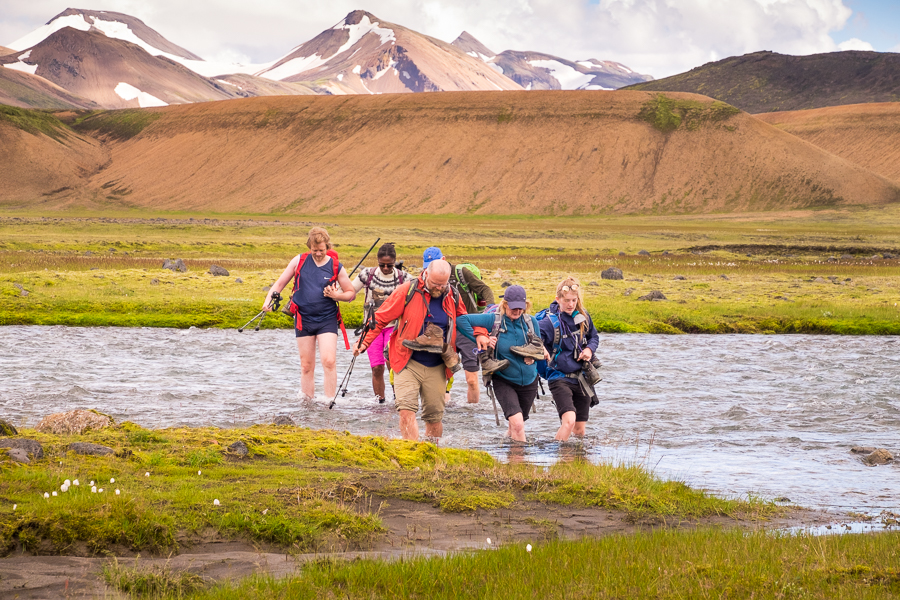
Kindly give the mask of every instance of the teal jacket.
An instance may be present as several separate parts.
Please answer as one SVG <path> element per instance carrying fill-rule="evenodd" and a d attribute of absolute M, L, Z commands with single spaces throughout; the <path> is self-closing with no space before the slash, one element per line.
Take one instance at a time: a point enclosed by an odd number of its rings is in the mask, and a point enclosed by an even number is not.
<path fill-rule="evenodd" d="M 533 383 L 537 377 L 537 369 L 536 364 L 526 365 L 523 357 L 510 352 L 510 346 L 524 345 L 527 340 L 528 329 L 524 319 L 532 319 L 535 335 L 540 335 L 539 325 L 534 316 L 525 314 L 518 319 L 512 320 L 507 315 L 503 316 L 498 334 L 498 339 L 495 351 L 495 358 L 499 360 L 507 359 L 511 362 L 508 367 L 501 371 L 494 373 L 493 377 L 499 377 L 513 384 L 523 386 Z M 460 315 L 457 319 L 456 324 L 457 332 L 474 341 L 475 337 L 473 327 L 478 326 L 484 327 L 490 332 L 493 327 L 495 317 L 494 313 Z"/>

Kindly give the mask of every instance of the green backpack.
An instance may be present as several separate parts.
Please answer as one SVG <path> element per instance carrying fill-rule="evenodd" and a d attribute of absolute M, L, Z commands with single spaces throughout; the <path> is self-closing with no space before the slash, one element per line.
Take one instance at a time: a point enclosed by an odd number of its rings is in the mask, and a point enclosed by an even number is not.
<path fill-rule="evenodd" d="M 478 295 L 471 291 L 463 275 L 462 271 L 463 267 L 467 269 L 479 279 L 482 279 L 480 269 L 472 263 L 464 263 L 455 265 L 455 276 L 459 290 L 470 296 L 473 300 L 473 305 L 477 306 L 477 304 L 481 299 Z"/>

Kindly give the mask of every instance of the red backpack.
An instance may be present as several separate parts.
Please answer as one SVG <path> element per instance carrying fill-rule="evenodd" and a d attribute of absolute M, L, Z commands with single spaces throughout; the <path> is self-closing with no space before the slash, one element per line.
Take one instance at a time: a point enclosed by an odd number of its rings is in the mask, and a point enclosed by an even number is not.
<path fill-rule="evenodd" d="M 296 319 L 296 329 L 302 332 L 302 319 L 297 304 L 293 301 L 293 297 L 299 287 L 299 279 L 301 269 L 310 253 L 306 252 L 301 255 L 294 275 L 294 286 L 288 306 L 288 310 Z M 326 285 L 331 285 L 337 280 L 340 267 L 338 254 L 332 250 L 328 250 L 327 254 L 332 260 L 334 272 Z M 339 306 L 337 312 L 337 320 L 345 342 L 346 349 L 350 350 L 349 340 L 342 318 Z"/>

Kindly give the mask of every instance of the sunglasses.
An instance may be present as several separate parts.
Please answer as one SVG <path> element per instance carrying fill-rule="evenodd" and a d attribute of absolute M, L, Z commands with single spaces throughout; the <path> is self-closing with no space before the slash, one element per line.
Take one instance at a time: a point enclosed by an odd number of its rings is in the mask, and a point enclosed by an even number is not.
<path fill-rule="evenodd" d="M 559 289 L 563 292 L 576 291 L 580 288 L 579 284 L 572 284 L 571 286 L 567 285 L 564 285 Z"/>
<path fill-rule="evenodd" d="M 384 269 L 393 269 L 395 265 L 395 263 L 391 262 L 393 263 L 379 263 L 379 268 Z"/>

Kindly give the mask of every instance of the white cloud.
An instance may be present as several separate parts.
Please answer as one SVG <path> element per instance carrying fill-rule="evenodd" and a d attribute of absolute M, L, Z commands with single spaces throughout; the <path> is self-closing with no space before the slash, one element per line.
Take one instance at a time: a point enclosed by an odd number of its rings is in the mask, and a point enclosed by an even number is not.
<path fill-rule="evenodd" d="M 852 38 L 838 44 L 838 48 L 843 51 L 848 50 L 855 50 L 874 51 L 874 47 L 869 43 L 857 38 Z"/>
<path fill-rule="evenodd" d="M 122 12 L 138 17 L 171 41 L 210 60 L 262 63 L 273 60 L 341 20 L 350 10 L 365 9 L 386 21 L 396 23 L 449 42 L 465 29 L 495 52 L 509 49 L 542 51 L 576 61 L 591 58 L 616 60 L 640 72 L 661 77 L 681 72 L 709 61 L 764 49 L 796 55 L 839 50 L 831 34 L 844 28 L 853 13 L 841 0 L 600 0 L 596 4 L 586 0 L 382 0 L 365 5 L 357 0 L 333 0 L 327 3 L 308 0 L 196 0 L 187 3 L 180 0 L 93 0 L 89 8 Z M 14 41 L 32 31 L 69 6 L 71 0 L 0 0 L 0 45 Z M 857 39 L 842 44 L 867 44 Z"/>

